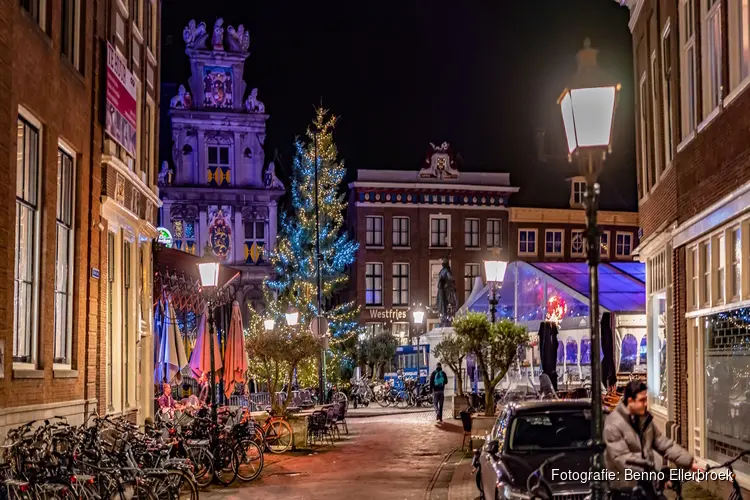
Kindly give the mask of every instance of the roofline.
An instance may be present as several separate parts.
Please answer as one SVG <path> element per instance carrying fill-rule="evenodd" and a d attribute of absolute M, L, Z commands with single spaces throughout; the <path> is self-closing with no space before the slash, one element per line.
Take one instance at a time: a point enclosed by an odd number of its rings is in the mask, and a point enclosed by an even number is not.
<path fill-rule="evenodd" d="M 570 224 L 586 224 L 586 219 L 585 210 L 570 208 L 517 207 L 510 207 L 510 222 L 521 223 L 547 223 Z M 600 225 L 627 226 L 638 227 L 639 223 L 639 212 L 598 210 L 597 220 Z"/>
<path fill-rule="evenodd" d="M 351 189 L 358 188 L 392 188 L 411 189 L 456 190 L 461 189 L 465 190 L 510 193 L 515 193 L 519 191 L 520 187 L 506 186 L 492 186 L 472 184 L 447 184 L 425 183 L 409 183 L 387 182 L 354 181 L 347 186 Z"/>

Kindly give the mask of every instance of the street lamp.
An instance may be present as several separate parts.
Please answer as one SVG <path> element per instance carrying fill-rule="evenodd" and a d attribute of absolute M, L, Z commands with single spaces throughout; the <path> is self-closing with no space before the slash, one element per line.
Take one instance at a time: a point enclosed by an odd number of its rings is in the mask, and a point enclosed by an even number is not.
<path fill-rule="evenodd" d="M 582 175 L 586 178 L 586 190 L 584 200 L 586 220 L 587 259 L 589 270 L 590 300 L 589 322 L 592 353 L 592 399 L 593 415 L 592 422 L 595 451 L 590 467 L 598 478 L 603 468 L 602 453 L 604 449 L 602 437 L 603 429 L 601 353 L 599 314 L 599 299 L 598 266 L 600 258 L 600 235 L 597 223 L 597 207 L 599 191 L 598 176 L 607 153 L 611 151 L 614 116 L 620 85 L 613 82 L 597 65 L 597 50 L 592 48 L 588 37 L 582 50 L 577 53 L 578 69 L 571 83 L 563 92 L 558 100 L 561 110 L 568 148 L 570 161 L 577 157 Z M 600 481 L 591 481 L 591 500 L 600 500 L 604 494 L 604 484 Z"/>
<path fill-rule="evenodd" d="M 285 315 L 286 321 L 289 326 L 296 326 L 298 322 L 299 318 L 299 313 L 296 309 L 292 308 Z"/>
<path fill-rule="evenodd" d="M 213 311 L 213 304 L 210 296 L 207 305 L 208 313 L 208 317 L 210 360 L 210 367 L 211 375 L 210 388 L 211 416 L 214 430 L 216 429 L 217 421 L 216 382 L 215 372 L 214 339 L 215 329 Z M 198 263 L 199 272 L 203 289 L 213 289 L 215 298 L 215 291 L 218 284 L 218 280 L 220 265 L 218 261 L 212 256 L 212 249 L 207 242 L 202 260 Z"/>
<path fill-rule="evenodd" d="M 421 379 L 421 373 L 422 355 L 420 351 L 420 343 L 421 331 L 424 320 L 425 314 L 425 310 L 418 306 L 418 308 L 412 311 L 412 316 L 415 327 L 417 339 L 417 384 L 419 384 Z"/>
<path fill-rule="evenodd" d="M 274 329 L 275 325 L 275 321 L 272 319 L 267 319 L 265 320 L 264 321 L 264 327 L 266 331 L 270 331 Z"/>
<path fill-rule="evenodd" d="M 495 260 L 486 260 L 484 263 L 487 282 L 491 285 L 491 295 L 489 300 L 492 324 L 496 322 L 496 316 L 498 300 L 496 294 L 496 285 L 504 280 L 505 273 L 507 266 L 507 262 Z"/>

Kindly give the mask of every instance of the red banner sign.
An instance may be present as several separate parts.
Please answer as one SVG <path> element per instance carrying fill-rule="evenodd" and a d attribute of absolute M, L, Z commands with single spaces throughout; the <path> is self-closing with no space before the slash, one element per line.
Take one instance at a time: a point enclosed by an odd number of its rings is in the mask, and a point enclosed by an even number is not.
<path fill-rule="evenodd" d="M 116 50 L 114 46 L 107 43 L 107 69 L 106 120 L 105 131 L 131 155 L 136 158 L 137 130 L 137 114 L 136 83 L 134 77 L 127 68 L 127 62 Z"/>

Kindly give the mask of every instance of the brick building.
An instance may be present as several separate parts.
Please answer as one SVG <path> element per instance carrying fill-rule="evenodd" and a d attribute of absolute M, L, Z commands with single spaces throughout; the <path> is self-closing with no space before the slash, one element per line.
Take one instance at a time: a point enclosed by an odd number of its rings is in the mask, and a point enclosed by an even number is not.
<path fill-rule="evenodd" d="M 148 239 L 156 232 L 147 219 L 155 217 L 158 198 L 154 191 L 152 164 L 155 122 L 144 117 L 152 116 L 158 87 L 157 46 L 158 4 L 145 0 L 100 3 L 89 0 L 27 0 L 0 3 L 0 91 L 6 134 L 0 134 L 0 170 L 10 175 L 2 185 L 0 212 L 0 266 L 6 278 L 0 288 L 0 315 L 7 319 L 0 326 L 0 436 L 9 426 L 42 416 L 67 415 L 73 423 L 95 408 L 122 412 L 126 402 L 132 411 L 149 408 L 151 384 L 144 383 L 151 365 L 146 342 L 136 342 L 141 335 L 151 335 L 150 305 L 140 300 L 150 286 Z M 105 136 L 106 115 L 104 110 L 105 40 L 118 47 L 135 79 L 137 126 L 129 131 L 130 154 Z M 124 344 L 107 343 L 107 324 L 127 329 Z M 114 381 L 131 392 L 127 399 L 120 393 L 121 406 L 107 405 Z M 128 374 L 116 371 L 107 353 L 117 353 Z M 118 248 L 107 247 L 112 237 L 129 242 Z M 127 264 L 120 252 L 132 244 Z M 121 123 L 118 132 L 122 141 L 125 128 Z M 126 279 L 122 267 L 131 271 Z"/>
<path fill-rule="evenodd" d="M 750 93 L 746 89 L 750 80 L 750 13 L 746 2 L 735 0 L 628 0 L 617 2 L 630 7 L 630 29 L 632 33 L 636 90 L 636 115 L 640 219 L 644 237 L 635 252 L 647 266 L 648 349 L 651 407 L 657 422 L 698 457 L 708 462 L 721 462 L 750 445 L 747 410 L 750 406 L 748 368 L 750 361 L 748 302 L 750 295 Z M 741 461 L 736 469 L 742 487 L 750 486 L 750 464 Z"/>

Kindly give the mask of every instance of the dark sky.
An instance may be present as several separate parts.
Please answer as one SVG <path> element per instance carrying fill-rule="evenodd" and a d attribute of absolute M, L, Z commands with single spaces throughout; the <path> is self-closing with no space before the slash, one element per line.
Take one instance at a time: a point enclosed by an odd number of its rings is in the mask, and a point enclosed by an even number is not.
<path fill-rule="evenodd" d="M 601 179 L 604 208 L 636 210 L 636 197 L 631 40 L 627 25 L 629 11 L 611 0 L 347 0 L 265 0 L 163 0 L 163 82 L 187 83 L 189 68 L 181 31 L 191 18 L 206 22 L 210 31 L 217 16 L 225 18 L 224 26 L 244 24 L 250 31 L 250 53 L 244 73 L 248 88 L 257 87 L 269 113 L 266 154 L 269 161 L 277 148 L 285 165 L 290 165 L 294 137 L 303 133 L 313 116 L 313 105 L 321 102 L 340 117 L 335 139 L 353 177 L 355 169 L 416 169 L 424 159 L 430 142 L 449 141 L 463 158 L 462 170 L 510 172 L 512 183 L 523 190 L 511 199 L 511 204 L 543 204 L 553 198 L 568 200 L 563 179 L 572 172 L 564 162 L 539 163 L 535 157 L 534 128 L 545 127 L 549 136 L 560 138 L 562 127 L 556 100 L 575 67 L 575 54 L 587 35 L 600 51 L 599 63 L 624 84 L 616 123 L 614 152 Z M 565 153 L 560 142 L 558 152 Z"/>

